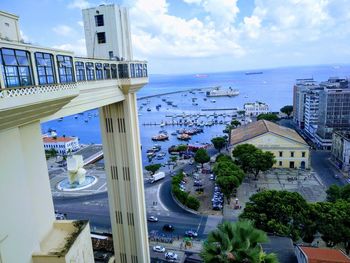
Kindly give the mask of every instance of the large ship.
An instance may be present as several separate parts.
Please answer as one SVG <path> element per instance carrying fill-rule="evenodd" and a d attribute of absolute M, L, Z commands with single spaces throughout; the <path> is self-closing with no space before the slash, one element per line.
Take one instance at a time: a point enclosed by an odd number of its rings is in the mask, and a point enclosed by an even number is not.
<path fill-rule="evenodd" d="M 229 89 L 222 89 L 219 87 L 217 87 L 211 90 L 206 92 L 206 96 L 209 97 L 214 97 L 227 96 L 232 97 L 230 96 L 235 96 L 239 95 L 239 90 L 235 89 L 232 89 L 230 86 Z"/>
<path fill-rule="evenodd" d="M 245 75 L 252 75 L 259 74 L 263 74 L 263 72 L 261 71 L 255 71 L 251 72 L 245 72 Z"/>

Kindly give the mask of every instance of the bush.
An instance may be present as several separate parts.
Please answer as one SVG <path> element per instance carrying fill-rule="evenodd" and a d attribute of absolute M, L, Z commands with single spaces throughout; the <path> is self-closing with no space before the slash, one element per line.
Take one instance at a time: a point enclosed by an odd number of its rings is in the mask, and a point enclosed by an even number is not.
<path fill-rule="evenodd" d="M 196 197 L 189 195 L 186 201 L 186 204 L 185 205 L 189 208 L 197 211 L 200 206 L 200 201 Z"/>

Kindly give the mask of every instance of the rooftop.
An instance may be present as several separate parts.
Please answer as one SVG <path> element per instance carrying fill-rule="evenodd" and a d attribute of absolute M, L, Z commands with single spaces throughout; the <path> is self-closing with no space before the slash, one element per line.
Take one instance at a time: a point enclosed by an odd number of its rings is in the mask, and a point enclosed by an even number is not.
<path fill-rule="evenodd" d="M 340 250 L 323 248 L 303 247 L 299 248 L 304 252 L 308 259 L 308 263 L 350 263 L 350 258 L 348 257 L 343 253 Z"/>
<path fill-rule="evenodd" d="M 44 143 L 57 143 L 68 142 L 72 141 L 76 139 L 76 137 L 44 137 L 43 139 Z"/>
<path fill-rule="evenodd" d="M 308 145 L 304 140 L 298 133 L 291 129 L 281 126 L 269 121 L 263 120 L 258 120 L 260 121 L 250 123 L 250 124 L 240 127 L 231 131 L 231 139 L 230 141 L 231 145 L 237 144 L 267 133 L 272 133 L 287 139 L 293 140 L 299 143 L 303 144 Z"/>

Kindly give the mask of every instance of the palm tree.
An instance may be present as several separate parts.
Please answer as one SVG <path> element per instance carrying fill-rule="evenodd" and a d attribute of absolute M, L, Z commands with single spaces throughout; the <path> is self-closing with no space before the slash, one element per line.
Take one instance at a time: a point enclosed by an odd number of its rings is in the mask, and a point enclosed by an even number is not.
<path fill-rule="evenodd" d="M 264 253 L 259 243 L 267 242 L 267 236 L 264 232 L 255 228 L 251 221 L 238 221 L 237 223 L 227 222 L 218 225 L 217 229 L 209 233 L 207 240 L 204 243 L 201 256 L 205 263 L 278 263 L 276 255 Z"/>

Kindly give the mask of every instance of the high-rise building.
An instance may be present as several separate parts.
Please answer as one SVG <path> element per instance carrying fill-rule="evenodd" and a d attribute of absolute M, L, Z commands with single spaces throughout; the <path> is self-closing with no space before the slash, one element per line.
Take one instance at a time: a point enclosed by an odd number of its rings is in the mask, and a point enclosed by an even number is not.
<path fill-rule="evenodd" d="M 118 6 L 113 4 L 108 4 L 82 10 L 87 51 L 87 56 L 93 58 L 101 58 L 123 60 L 132 60 L 132 48 L 130 32 L 128 9 L 127 8 Z"/>
<path fill-rule="evenodd" d="M 318 87 L 318 83 L 311 78 L 307 79 L 297 79 L 293 89 L 293 117 L 294 121 L 298 126 L 299 128 L 304 129 L 305 117 L 304 113 L 305 107 L 305 97 L 307 92 L 311 89 Z"/>
<path fill-rule="evenodd" d="M 312 139 L 317 129 L 318 122 L 319 102 L 319 92 L 324 88 L 319 88 L 315 87 L 315 88 L 308 90 L 305 94 L 304 115 L 304 129 L 308 136 Z"/>
<path fill-rule="evenodd" d="M 325 149 L 331 149 L 332 139 L 332 133 L 337 130 L 343 130 L 350 129 L 350 88 L 348 88 L 348 81 L 344 79 L 336 79 L 334 78 L 327 81 L 319 84 L 324 88 L 319 93 L 319 114 L 317 131 L 315 135 L 315 138 L 319 146 Z"/>

